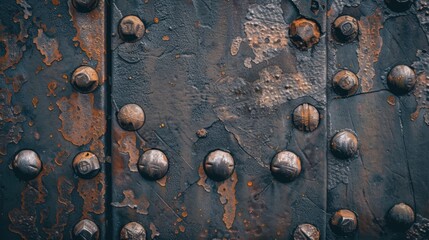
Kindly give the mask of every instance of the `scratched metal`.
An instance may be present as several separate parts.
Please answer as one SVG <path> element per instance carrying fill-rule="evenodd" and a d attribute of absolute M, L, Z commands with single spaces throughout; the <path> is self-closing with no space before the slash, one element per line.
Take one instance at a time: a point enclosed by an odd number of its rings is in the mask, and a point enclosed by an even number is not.
<path fill-rule="evenodd" d="M 343 237 L 332 232 L 327 223 L 326 239 L 428 239 L 429 226 L 428 222 L 429 212 L 427 206 L 428 199 L 429 177 L 426 173 L 429 165 L 426 157 L 429 153 L 427 146 L 429 137 L 427 118 L 427 86 L 428 60 L 426 51 L 428 51 L 428 1 L 417 1 L 408 11 L 397 13 L 388 9 L 383 1 L 350 1 L 334 0 L 328 6 L 327 23 L 329 27 L 338 15 L 349 15 L 358 19 L 360 30 L 358 38 L 352 43 L 338 44 L 328 30 L 328 87 L 335 73 L 343 69 L 347 69 L 356 73 L 360 81 L 360 88 L 355 95 L 343 98 L 339 96 L 329 86 L 328 95 L 328 106 L 329 138 L 339 131 L 345 129 L 351 130 L 357 135 L 359 147 L 358 154 L 354 158 L 345 160 L 335 158 L 332 154 L 328 152 L 328 183 L 327 220 L 336 210 L 345 208 L 354 211 L 358 217 L 358 228 L 356 232 Z M 386 76 L 390 69 L 399 64 L 405 64 L 413 67 L 418 77 L 418 83 L 413 91 L 408 94 L 397 96 L 390 92 L 386 83 Z M 388 223 L 386 215 L 390 208 L 401 201 L 412 207 L 417 215 L 415 224 L 409 229 L 397 229 Z"/>
<path fill-rule="evenodd" d="M 103 163 L 105 159 L 104 135 L 106 130 L 105 86 L 101 86 L 93 93 L 85 95 L 75 92 L 70 82 L 73 70 L 81 65 L 90 65 L 98 70 L 101 79 L 105 78 L 104 66 L 105 62 L 105 23 L 103 0 L 90 16 L 76 12 L 66 0 L 41 1 L 37 0 L 4 0 L 0 14 L 0 187 L 0 239 L 71 239 L 71 232 L 75 224 L 83 218 L 89 218 L 96 222 L 101 232 L 100 237 L 105 239 L 106 213 L 105 203 L 106 199 L 105 169 L 102 162 L 102 170 L 96 178 L 86 180 L 78 178 L 73 172 L 72 163 L 74 156 L 81 151 L 93 151 Z M 18 179 L 10 167 L 15 154 L 22 149 L 32 149 L 38 153 L 43 163 L 43 170 L 35 180 L 25 181 Z M 97 34 L 96 39 L 84 35 L 88 30 L 88 25 L 93 25 L 91 30 Z"/>
<path fill-rule="evenodd" d="M 112 2 L 112 53 L 112 209 L 112 237 L 117 240 L 122 226 L 132 221 L 141 223 L 150 239 L 291 239 L 296 226 L 305 223 L 313 224 L 325 234 L 326 172 L 326 91 L 325 84 L 326 64 L 325 17 L 326 4 L 321 0 L 316 7 L 308 1 L 177 1 L 173 0 L 155 1 L 137 1 L 117 0 Z M 308 51 L 299 51 L 288 37 L 289 23 L 301 16 L 315 20 L 321 27 L 322 35 L 320 42 Z M 145 151 L 153 148 L 160 149 L 168 156 L 170 166 L 167 174 L 162 180 L 150 181 L 142 178 L 136 168 L 137 157 Z M 228 150 L 236 161 L 235 171 L 229 179 L 218 183 L 207 178 L 202 165 L 205 155 L 216 149 Z M 278 151 L 293 150 L 302 160 L 302 173 L 291 183 L 280 183 L 270 173 L 270 161 Z M 145 111 L 145 125 L 137 132 L 123 131 L 117 123 L 115 114 L 121 107 L 129 103 L 139 104 Z M 294 128 L 291 116 L 294 109 L 302 103 L 310 103 L 318 109 L 322 118 L 314 132 L 303 132 Z M 145 24 L 146 32 L 142 39 L 134 43 L 123 43 L 117 32 L 119 20 L 129 14 L 139 16 Z"/>

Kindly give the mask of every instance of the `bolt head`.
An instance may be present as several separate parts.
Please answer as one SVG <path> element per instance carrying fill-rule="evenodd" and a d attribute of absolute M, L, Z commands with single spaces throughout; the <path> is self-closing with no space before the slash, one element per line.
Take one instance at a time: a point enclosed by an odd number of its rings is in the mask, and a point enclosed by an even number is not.
<path fill-rule="evenodd" d="M 139 106 L 136 104 L 127 104 L 120 109 L 117 115 L 119 125 L 125 130 L 130 131 L 135 131 L 141 128 L 144 124 L 145 119 L 145 115 L 143 109 Z"/>
<path fill-rule="evenodd" d="M 13 161 L 12 162 L 12 168 L 19 178 L 26 180 L 30 180 L 33 179 L 38 176 L 42 169 L 42 162 L 40 158 L 36 152 L 32 150 L 21 150 L 21 151 L 17 153 Z"/>
<path fill-rule="evenodd" d="M 319 113 L 317 109 L 313 106 L 309 104 L 305 103 L 300 105 L 296 108 L 295 109 L 293 113 L 293 122 L 296 128 L 302 131 L 310 132 L 315 130 L 318 126 L 319 122 Z"/>
<path fill-rule="evenodd" d="M 282 182 L 289 182 L 293 180 L 298 177 L 301 171 L 301 163 L 300 159 L 295 153 L 288 151 L 283 151 L 276 154 L 276 155 L 271 162 L 270 169 L 273 176 L 278 180 Z"/>
<path fill-rule="evenodd" d="M 76 240 L 94 240 L 98 239 L 99 235 L 99 230 L 97 225 L 92 221 L 87 219 L 82 220 L 76 224 L 73 230 L 73 239 Z"/>
<path fill-rule="evenodd" d="M 410 206 L 404 203 L 399 203 L 394 206 L 389 210 L 388 215 L 388 220 L 391 224 L 392 226 L 401 230 L 406 229 L 408 229 L 413 224 L 415 220 L 415 216 L 414 211 Z"/>
<path fill-rule="evenodd" d="M 334 22 L 332 26 L 333 35 L 334 37 L 338 42 L 345 43 L 351 42 L 355 40 L 358 35 L 359 31 L 359 26 L 357 20 L 353 17 L 346 15 L 337 18 Z"/>
<path fill-rule="evenodd" d="M 314 226 L 310 224 L 300 224 L 295 230 L 293 235 L 294 239 L 295 240 L 319 240 L 320 238 L 320 233 L 318 229 Z"/>
<path fill-rule="evenodd" d="M 136 222 L 130 222 L 123 227 L 120 233 L 120 239 L 123 240 L 145 240 L 146 238 L 146 233 L 144 227 L 140 224 Z"/>
<path fill-rule="evenodd" d="M 99 0 L 72 0 L 72 3 L 75 8 L 80 12 L 86 13 L 84 12 L 89 12 L 96 8 L 99 2 Z"/>
<path fill-rule="evenodd" d="M 390 71 L 387 78 L 387 84 L 389 88 L 393 93 L 401 95 L 401 94 L 405 94 L 412 90 L 414 87 L 416 83 L 416 76 L 414 70 L 409 67 L 405 65 L 398 65 L 394 67 L 390 70 Z"/>
<path fill-rule="evenodd" d="M 352 72 L 348 70 L 342 70 L 335 74 L 333 78 L 333 82 L 332 82 L 334 90 L 338 95 L 344 96 L 348 96 L 352 95 L 356 93 L 359 87 L 359 81 L 357 75 Z"/>
<path fill-rule="evenodd" d="M 135 42 L 142 38 L 145 32 L 145 28 L 144 24 L 140 18 L 136 16 L 130 15 L 126 16 L 122 19 L 121 20 L 119 24 L 119 35 L 122 39 L 123 40 L 127 42 Z"/>
<path fill-rule="evenodd" d="M 205 159 L 203 164 L 205 172 L 209 178 L 215 181 L 223 181 L 227 179 L 231 176 L 233 172 L 235 167 L 235 163 L 233 158 L 231 154 L 225 151 L 221 150 L 215 150 L 208 154 Z"/>
<path fill-rule="evenodd" d="M 71 83 L 76 90 L 82 93 L 86 93 L 93 92 L 98 86 L 99 82 L 99 78 L 97 72 L 92 68 L 88 66 L 81 66 L 74 71 L 72 75 Z"/>
<path fill-rule="evenodd" d="M 301 18 L 293 21 L 290 26 L 289 35 L 291 40 L 296 47 L 301 50 L 306 50 L 311 48 L 319 42 L 321 33 L 318 25 L 315 21 L 303 18 Z"/>
<path fill-rule="evenodd" d="M 78 176 L 83 178 L 88 179 L 95 177 L 99 172 L 101 169 L 99 161 L 97 156 L 94 154 L 90 152 L 82 152 L 78 154 L 74 157 L 73 163 L 73 167 L 74 171 Z"/>
<path fill-rule="evenodd" d="M 385 0 L 385 2 L 388 8 L 393 11 L 396 12 L 402 12 L 408 10 L 414 2 L 414 0 Z"/>
<path fill-rule="evenodd" d="M 334 135 L 334 136 L 331 140 L 331 150 L 334 155 L 339 158 L 344 159 L 350 158 L 357 154 L 358 147 L 358 141 L 356 135 L 350 131 L 344 130 L 345 131 L 341 131 Z"/>
<path fill-rule="evenodd" d="M 357 222 L 357 218 L 355 213 L 349 210 L 345 209 L 341 209 L 336 212 L 335 213 L 330 219 L 330 223 L 332 230 L 338 234 L 349 234 L 354 232 L 357 228 L 358 223 Z"/>
<path fill-rule="evenodd" d="M 138 169 L 141 175 L 147 179 L 152 180 L 156 180 L 160 179 L 165 176 L 167 172 L 169 167 L 169 163 L 167 157 L 162 151 L 156 149 L 152 149 L 143 153 L 139 159 L 138 164 Z"/>

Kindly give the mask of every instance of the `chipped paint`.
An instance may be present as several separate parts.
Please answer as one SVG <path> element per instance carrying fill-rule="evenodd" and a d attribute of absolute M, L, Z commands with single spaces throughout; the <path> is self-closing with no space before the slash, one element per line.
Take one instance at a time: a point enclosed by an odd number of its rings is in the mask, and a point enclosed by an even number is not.
<path fill-rule="evenodd" d="M 78 182 L 77 191 L 83 200 L 82 213 L 83 218 L 88 218 L 90 213 L 100 214 L 104 213 L 105 209 L 105 197 L 106 193 L 105 174 L 100 172 L 97 176 L 91 179 L 85 179 L 79 178 Z"/>
<path fill-rule="evenodd" d="M 220 195 L 220 201 L 223 206 L 224 204 L 224 208 L 223 221 L 227 229 L 231 228 L 234 222 L 236 213 L 236 206 L 238 202 L 235 195 L 236 191 L 235 188 L 238 181 L 237 175 L 235 171 L 231 177 L 223 182 L 224 183 L 219 184 L 217 193 Z"/>
<path fill-rule="evenodd" d="M 62 55 L 59 50 L 59 46 L 58 42 L 55 38 L 51 38 L 46 35 L 43 30 L 44 29 L 38 29 L 38 33 L 37 37 L 34 38 L 33 42 L 36 46 L 39 51 L 44 57 L 43 62 L 48 66 L 53 65 L 51 64 L 55 61 L 61 61 L 62 59 Z"/>
<path fill-rule="evenodd" d="M 106 77 L 104 73 L 105 56 L 106 52 L 105 47 L 105 31 L 104 27 L 99 27 L 104 25 L 105 21 L 105 17 L 104 12 L 105 4 L 104 0 L 100 0 L 97 8 L 88 13 L 81 13 L 76 10 L 72 5 L 71 1 L 68 1 L 69 9 L 69 13 L 72 18 L 74 28 L 76 29 L 76 35 L 73 39 L 73 41 L 79 42 L 79 46 L 85 53 L 89 59 L 97 61 L 96 70 L 100 77 L 100 85 L 104 83 Z"/>
<path fill-rule="evenodd" d="M 1 42 L 3 44 L 5 52 L 1 57 L 0 55 L 0 74 L 4 72 L 6 70 L 14 66 L 20 62 L 23 56 L 23 53 L 26 49 L 25 45 L 18 44 L 18 39 L 16 35 L 11 34 L 7 31 L 1 31 L 2 30 L 7 30 L 0 25 L 0 44 Z"/>
<path fill-rule="evenodd" d="M 138 172 L 137 164 L 139 157 L 139 148 L 138 150 L 137 145 L 136 141 L 137 141 L 136 135 L 134 132 L 126 131 L 123 130 L 118 128 L 119 135 L 118 133 L 119 137 L 117 141 L 118 146 L 117 150 L 118 150 L 120 154 L 128 155 L 128 167 L 131 172 Z"/>
<path fill-rule="evenodd" d="M 165 187 L 166 185 L 167 180 L 167 176 L 164 176 L 164 177 L 156 181 L 161 187 Z"/>
<path fill-rule="evenodd" d="M 65 150 L 61 150 L 63 151 L 58 152 L 55 157 L 54 159 L 54 163 L 58 166 L 62 166 L 64 162 L 66 162 L 68 158 L 70 155 L 71 154 L 67 151 Z"/>
<path fill-rule="evenodd" d="M 90 143 L 91 140 L 96 141 L 102 136 L 103 136 L 106 130 L 106 122 L 104 110 L 94 109 L 94 94 L 80 94 L 75 92 L 71 94 L 70 98 L 64 97 L 57 101 L 57 105 L 62 113 L 58 116 L 62 123 L 62 125 L 59 130 L 65 139 L 77 146 L 81 146 Z"/>
<path fill-rule="evenodd" d="M 388 104 L 392 106 L 395 106 L 396 104 L 396 100 L 395 96 L 391 95 L 389 97 L 388 95 L 387 102 Z"/>
<path fill-rule="evenodd" d="M 241 42 L 244 40 L 240 37 L 236 37 L 231 44 L 231 47 L 230 52 L 232 56 L 233 56 L 237 55 L 240 48 Z"/>
<path fill-rule="evenodd" d="M 417 78 L 416 84 L 413 92 L 417 104 L 416 109 L 411 115 L 411 120 L 414 121 L 417 119 L 422 109 L 429 109 L 429 64 L 428 66 L 429 58 L 429 53 L 425 51 L 417 50 L 416 56 L 419 60 L 413 63 L 412 66 L 416 72 Z"/>
<path fill-rule="evenodd" d="M 144 195 L 142 195 L 138 198 L 136 198 L 134 192 L 131 190 L 124 190 L 123 192 L 124 198 L 121 203 L 117 202 L 113 202 L 110 204 L 114 207 L 127 207 L 133 209 L 135 209 L 137 213 L 141 214 L 146 215 L 148 214 L 149 202 Z"/>
<path fill-rule="evenodd" d="M 198 171 L 199 176 L 200 178 L 197 183 L 199 186 L 203 187 L 203 189 L 207 192 L 211 192 L 211 189 L 210 185 L 206 182 L 208 178 L 206 174 L 205 173 L 204 168 L 202 164 L 200 164 Z"/>
<path fill-rule="evenodd" d="M 359 70 L 357 75 L 361 82 L 361 86 L 362 92 L 367 92 L 371 90 L 373 86 L 373 82 L 375 75 L 375 69 L 374 64 L 378 61 L 379 55 L 381 51 L 383 42 L 380 35 L 380 31 L 383 27 L 383 19 L 381 10 L 377 9 L 374 14 L 369 16 L 363 17 L 359 20 L 359 26 L 361 34 L 359 36 L 359 46 L 357 50 L 357 53 L 359 65 Z"/>
<path fill-rule="evenodd" d="M 150 225 L 151 235 L 151 239 L 155 239 L 156 237 L 160 236 L 160 234 L 157 229 L 154 223 L 151 222 Z"/>
<path fill-rule="evenodd" d="M 22 137 L 23 130 L 22 123 L 26 120 L 25 116 L 21 114 L 21 111 L 16 111 L 21 108 L 17 105 L 12 105 L 12 93 L 7 89 L 0 89 L 0 155 L 7 155 L 7 146 L 12 143 L 18 144 Z"/>

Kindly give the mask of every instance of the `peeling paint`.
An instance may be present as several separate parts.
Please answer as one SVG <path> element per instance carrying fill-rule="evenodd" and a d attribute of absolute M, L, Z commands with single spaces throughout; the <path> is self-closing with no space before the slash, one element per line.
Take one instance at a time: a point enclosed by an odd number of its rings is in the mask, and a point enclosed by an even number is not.
<path fill-rule="evenodd" d="M 429 109 L 429 55 L 426 51 L 418 50 L 416 55 L 419 60 L 413 63 L 412 66 L 416 72 L 417 80 L 413 93 L 415 97 L 417 105 L 415 111 L 411 115 L 411 120 L 414 121 L 417 119 L 422 109 Z"/>
<path fill-rule="evenodd" d="M 236 213 L 236 206 L 238 202 L 235 195 L 236 191 L 235 188 L 238 181 L 237 175 L 235 171 L 230 178 L 226 180 L 218 186 L 218 190 L 217 192 L 220 196 L 220 201 L 223 206 L 224 204 L 224 208 L 223 221 L 227 229 L 231 228 L 234 222 Z"/>
<path fill-rule="evenodd" d="M 118 129 L 119 133 L 119 138 L 117 141 L 118 146 L 117 150 L 122 154 L 128 155 L 129 159 L 128 160 L 128 167 L 131 172 L 138 172 L 137 164 L 139 157 L 139 148 L 138 150 L 137 145 L 136 140 L 137 142 L 136 134 L 133 132 L 121 130 Z"/>
<path fill-rule="evenodd" d="M 44 32 L 43 29 L 38 29 L 38 33 L 37 37 L 34 38 L 33 42 L 36 46 L 39 51 L 44 57 L 43 62 L 48 66 L 53 65 L 51 64 L 55 61 L 61 61 L 62 59 L 62 55 L 59 50 L 59 45 L 57 40 L 53 38 L 49 38 Z"/>
<path fill-rule="evenodd" d="M 240 37 L 236 37 L 231 44 L 231 48 L 230 52 L 232 56 L 233 56 L 237 55 L 240 48 L 241 42 L 244 40 Z"/>
<path fill-rule="evenodd" d="M 207 192 L 211 192 L 211 188 L 209 184 L 206 183 L 208 177 L 207 176 L 205 173 L 204 168 L 202 164 L 200 164 L 198 171 L 200 179 L 198 180 L 197 184 L 202 187 Z"/>
<path fill-rule="evenodd" d="M 145 215 L 149 214 L 148 213 L 149 203 L 147 199 L 142 195 L 138 198 L 136 198 L 133 191 L 131 190 L 124 190 L 123 192 L 124 198 L 121 203 L 117 202 L 113 202 L 110 204 L 114 207 L 129 207 L 127 208 L 135 209 L 137 213 Z"/>
<path fill-rule="evenodd" d="M 97 214 L 101 214 L 105 212 L 105 197 L 106 193 L 105 174 L 100 172 L 97 176 L 91 179 L 83 179 L 81 177 L 78 181 L 77 191 L 83 200 L 82 213 L 83 218 L 88 218 L 90 212 Z"/>
<path fill-rule="evenodd" d="M 151 235 L 151 239 L 155 239 L 156 237 L 160 236 L 160 234 L 157 229 L 155 225 L 155 223 L 154 225 L 151 221 L 150 225 Z"/>
<path fill-rule="evenodd" d="M 21 111 L 13 111 L 19 109 L 18 105 L 12 105 L 12 93 L 7 89 L 0 89 L 0 155 L 7 155 L 7 146 L 11 143 L 18 144 L 22 137 L 23 130 L 22 123 L 26 120 L 25 116 L 21 114 Z"/>

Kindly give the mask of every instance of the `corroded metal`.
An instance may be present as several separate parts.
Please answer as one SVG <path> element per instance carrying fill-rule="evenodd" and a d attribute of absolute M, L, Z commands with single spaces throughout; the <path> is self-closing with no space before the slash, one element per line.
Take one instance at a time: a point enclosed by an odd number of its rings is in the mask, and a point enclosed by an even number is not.
<path fill-rule="evenodd" d="M 318 43 L 321 35 L 319 25 L 313 20 L 303 18 L 299 18 L 301 19 L 294 20 L 290 26 L 289 35 L 291 39 L 295 46 L 301 50 L 306 50 L 311 48 Z"/>
<path fill-rule="evenodd" d="M 216 181 L 221 181 L 225 180 L 230 177 L 233 172 L 234 172 L 235 164 L 234 160 L 231 154 L 222 150 L 216 150 L 208 154 L 204 161 L 204 169 L 208 177 Z"/>
<path fill-rule="evenodd" d="M 318 127 L 319 123 L 319 113 L 317 109 L 313 106 L 309 104 L 305 103 L 296 107 L 293 113 L 293 120 L 295 127 L 302 131 L 306 131 L 309 132 L 313 131 Z"/>
<path fill-rule="evenodd" d="M 301 161 L 299 157 L 294 153 L 289 151 L 283 151 L 276 154 L 276 155 L 271 162 L 270 169 L 273 176 L 280 181 L 284 182 L 288 182 L 293 180 L 298 177 L 301 171 Z"/>
<path fill-rule="evenodd" d="M 99 239 L 99 230 L 97 225 L 92 221 L 87 219 L 83 219 L 76 224 L 73 229 L 73 239 L 76 240 L 95 240 Z"/>
<path fill-rule="evenodd" d="M 127 104 L 120 109 L 117 115 L 118 121 L 121 127 L 126 130 L 130 131 L 134 131 L 140 129 L 143 125 L 145 121 L 145 115 L 143 110 L 139 105 L 135 104 Z"/>
<path fill-rule="evenodd" d="M 81 66 L 74 71 L 72 75 L 71 82 L 74 88 L 80 92 L 84 93 L 88 93 L 94 91 L 98 86 L 99 82 L 99 78 L 97 72 L 92 68 L 88 66 Z"/>
<path fill-rule="evenodd" d="M 350 234 L 352 233 L 357 229 L 358 225 L 358 221 L 355 213 L 349 210 L 345 209 L 341 209 L 334 213 L 330 220 L 330 225 L 334 232 L 338 233 L 339 234 Z"/>
<path fill-rule="evenodd" d="M 388 220 L 392 226 L 394 228 L 398 228 L 402 230 L 407 229 L 414 223 L 415 219 L 415 214 L 413 209 L 408 205 L 404 203 L 400 203 L 395 205 L 391 208 L 387 214 Z"/>
<path fill-rule="evenodd" d="M 127 16 L 125 16 L 119 23 L 119 34 L 124 41 L 130 42 L 134 42 L 142 38 L 145 32 L 145 28 L 144 24 L 139 17 L 131 15 Z"/>
<path fill-rule="evenodd" d="M 314 225 L 310 224 L 300 224 L 295 230 L 293 235 L 293 239 L 296 240 L 319 240 L 320 238 L 320 233 L 319 231 Z"/>
<path fill-rule="evenodd" d="M 352 17 L 347 15 L 343 15 L 343 16 L 338 17 L 333 23 L 332 27 L 333 35 L 337 41 L 345 43 L 351 42 L 356 39 L 359 33 L 359 27 L 358 23 L 356 19 Z"/>
<path fill-rule="evenodd" d="M 90 152 L 82 152 L 75 156 L 75 157 L 73 161 L 73 167 L 76 174 L 81 177 L 87 179 L 95 177 L 99 172 L 101 169 L 100 163 L 96 155 Z"/>
<path fill-rule="evenodd" d="M 123 240 L 145 240 L 146 238 L 146 232 L 143 226 L 140 224 L 136 222 L 129 222 L 131 223 L 127 223 L 121 230 L 120 235 L 120 239 Z"/>
<path fill-rule="evenodd" d="M 390 90 L 394 93 L 399 94 L 403 94 L 407 93 L 413 89 L 416 83 L 416 76 L 414 70 L 409 67 L 405 65 L 396 65 L 396 66 L 392 68 L 388 74 L 387 79 L 387 83 Z"/>
<path fill-rule="evenodd" d="M 339 158 L 350 158 L 357 154 L 358 146 L 358 140 L 356 136 L 353 132 L 346 130 L 344 130 L 339 132 L 332 137 L 330 147 L 331 145 L 331 150 L 334 155 Z"/>
<path fill-rule="evenodd" d="M 160 179 L 165 176 L 168 170 L 169 166 L 169 162 L 166 155 L 161 151 L 156 149 L 150 149 L 152 150 L 145 151 L 139 159 L 138 164 L 138 169 L 141 175 L 146 178 L 152 180 L 156 180 Z"/>
<path fill-rule="evenodd" d="M 36 177 L 42 170 L 42 162 L 39 156 L 35 151 L 31 150 L 21 150 L 21 151 L 17 153 L 12 163 L 12 167 L 18 177 L 25 179 L 32 179 Z"/>
<path fill-rule="evenodd" d="M 342 96 L 349 96 L 355 94 L 359 88 L 359 81 L 356 75 L 352 72 L 348 70 L 342 70 L 340 71 L 334 75 L 332 82 L 333 88 L 336 93 Z"/>

